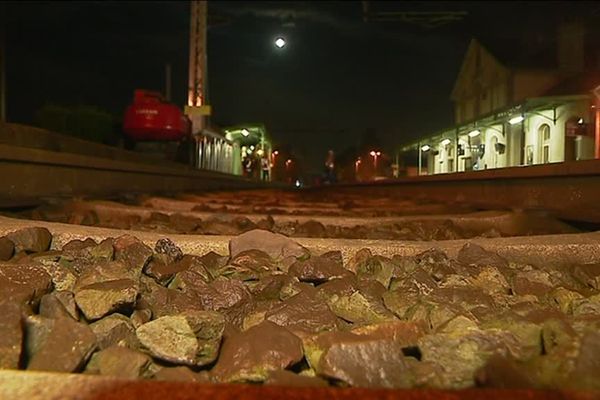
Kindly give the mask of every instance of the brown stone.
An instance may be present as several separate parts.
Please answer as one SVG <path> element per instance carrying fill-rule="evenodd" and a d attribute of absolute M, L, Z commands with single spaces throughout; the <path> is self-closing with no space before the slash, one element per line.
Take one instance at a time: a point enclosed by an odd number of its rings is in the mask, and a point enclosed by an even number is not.
<path fill-rule="evenodd" d="M 329 299 L 328 304 L 332 312 L 339 317 L 349 322 L 360 324 L 370 324 L 395 319 L 394 315 L 384 307 L 382 301 L 365 295 L 359 291 L 354 291 L 351 295 L 335 296 Z"/>
<path fill-rule="evenodd" d="M 39 227 L 32 227 L 30 228 L 25 228 L 8 234 L 7 238 L 13 242 L 15 247 L 15 252 L 25 251 L 26 252 L 43 252 L 49 250 L 52 240 L 52 235 L 48 229 Z"/>
<path fill-rule="evenodd" d="M 179 290 L 168 289 L 158 284 L 151 278 L 142 278 L 141 283 L 141 296 L 137 303 L 145 302 L 153 318 L 158 318 L 163 316 L 179 314 L 188 310 L 203 310 L 202 304 L 198 298 L 194 296 Z"/>
<path fill-rule="evenodd" d="M 66 252 L 74 252 L 88 248 L 93 247 L 97 245 L 97 243 L 94 239 L 90 238 L 86 238 L 85 240 L 75 239 L 68 242 L 63 246 L 62 250 Z"/>
<path fill-rule="evenodd" d="M 285 328 L 266 321 L 241 333 L 232 335 L 225 340 L 217 363 L 211 372 L 218 382 L 238 382 L 242 381 L 259 382 L 267 379 L 271 371 L 288 368 L 301 360 L 303 356 L 301 340 Z"/>
<path fill-rule="evenodd" d="M 114 345 L 98 352 L 94 354 L 86 368 L 86 373 L 117 377 L 125 379 L 136 379 L 145 377 L 149 375 L 148 370 L 151 364 L 151 358 L 146 354 L 123 347 Z"/>
<path fill-rule="evenodd" d="M 155 357 L 169 362 L 194 366 L 200 366 L 212 363 L 217 358 L 219 347 L 225 324 L 223 316 L 215 312 L 201 311 L 190 311 L 178 315 L 161 317 L 137 328 L 136 334 L 141 344 Z"/>
<path fill-rule="evenodd" d="M 200 226 L 202 222 L 200 219 L 183 215 L 179 213 L 175 213 L 170 216 L 169 221 L 170 226 L 178 232 L 183 233 L 190 233 L 196 231 Z"/>
<path fill-rule="evenodd" d="M 349 296 L 357 290 L 358 290 L 358 281 L 354 275 L 349 275 L 342 278 L 332 279 L 318 286 L 317 290 L 318 296 L 328 302 L 332 297 Z"/>
<path fill-rule="evenodd" d="M 127 312 L 132 310 L 138 294 L 138 286 L 132 279 L 119 279 L 91 284 L 80 288 L 76 291 L 75 298 L 77 305 L 88 320 L 95 320 L 104 317 L 110 313 L 120 311 Z"/>
<path fill-rule="evenodd" d="M 575 361 L 572 372 L 566 382 L 566 386 L 574 389 L 585 390 L 600 390 L 600 380 L 597 378 L 600 377 L 600 334 L 596 331 L 590 330 L 584 334 L 581 340 L 578 356 Z"/>
<path fill-rule="evenodd" d="M 445 388 L 459 389 L 473 386 L 475 374 L 487 361 L 494 354 L 507 355 L 505 354 L 517 355 L 520 349 L 519 343 L 515 336 L 510 333 L 501 331 L 482 331 L 471 327 L 463 332 L 457 331 L 452 332 L 426 335 L 419 340 L 418 346 L 422 355 L 422 360 L 439 364 L 443 372 L 441 378 Z"/>
<path fill-rule="evenodd" d="M 526 295 L 543 296 L 549 292 L 554 288 L 550 285 L 546 284 L 546 283 L 531 279 L 526 275 L 522 273 L 517 273 L 512 280 L 511 289 L 514 294 L 519 296 Z"/>
<path fill-rule="evenodd" d="M 584 285 L 592 288 L 598 290 L 600 289 L 600 262 L 595 264 L 584 264 L 575 266 L 572 270 L 572 274 L 577 281 Z"/>
<path fill-rule="evenodd" d="M 394 275 L 396 267 L 394 263 L 389 259 L 379 256 L 371 257 L 357 267 L 356 273 L 359 278 L 375 280 L 382 284 L 385 288 L 389 287 L 391 280 Z"/>
<path fill-rule="evenodd" d="M 325 303 L 317 298 L 316 293 L 309 293 L 304 291 L 283 301 L 282 307 L 266 314 L 266 320 L 288 328 L 294 332 L 301 332 L 314 333 L 336 329 L 338 321 L 336 317 Z"/>
<path fill-rule="evenodd" d="M 332 344 L 322 355 L 317 372 L 321 375 L 339 380 L 356 387 L 395 388 L 407 388 L 412 386 L 412 380 L 409 372 L 411 363 L 402 351 L 403 346 L 397 342 L 389 340 L 371 340 L 367 341 L 352 341 Z"/>
<path fill-rule="evenodd" d="M 243 251 L 254 249 L 260 250 L 268 254 L 274 261 L 287 260 L 294 260 L 300 258 L 305 258 L 309 256 L 308 250 L 294 241 L 282 235 L 273 233 L 268 231 L 258 230 L 254 230 L 244 233 L 231 239 L 229 246 L 231 259 Z"/>
<path fill-rule="evenodd" d="M 127 266 L 129 270 L 133 271 L 139 275 L 150 260 L 153 254 L 152 250 L 138 239 L 129 235 L 124 235 L 114 240 L 115 260 L 123 262 Z"/>
<path fill-rule="evenodd" d="M 288 273 L 293 276 L 295 276 L 301 281 L 315 283 L 322 283 L 334 278 L 339 278 L 352 275 L 352 273 L 344 268 L 335 261 L 328 258 L 315 256 L 306 260 L 300 261 L 295 261 L 289 268 Z"/>
<path fill-rule="evenodd" d="M 158 254 L 165 255 L 169 262 L 175 262 L 179 260 L 183 257 L 183 253 L 181 249 L 174 243 L 170 239 L 166 238 L 162 238 L 157 241 L 155 245 L 154 251 Z"/>
<path fill-rule="evenodd" d="M 165 225 L 169 223 L 170 219 L 169 215 L 164 213 L 158 212 L 152 212 L 149 217 L 147 221 L 149 223 Z"/>
<path fill-rule="evenodd" d="M 6 261 L 12 258 L 14 251 L 15 247 L 13 242 L 9 239 L 6 237 L 0 237 L 0 261 Z"/>
<path fill-rule="evenodd" d="M 98 349 L 101 350 L 114 346 L 119 346 L 131 348 L 135 348 L 138 347 L 138 342 L 135 333 L 135 329 L 129 318 L 121 314 L 116 313 L 107 316 L 89 325 L 97 339 Z"/>
<path fill-rule="evenodd" d="M 396 321 L 364 326 L 348 331 L 333 331 L 320 333 L 316 335 L 305 337 L 304 342 L 304 349 L 306 358 L 310 366 L 317 371 L 321 370 L 320 362 L 324 353 L 334 345 L 343 347 L 349 346 L 353 343 L 378 341 L 389 342 L 394 342 L 402 345 L 402 347 L 414 347 L 425 333 L 425 328 L 421 324 L 409 322 Z"/>
<path fill-rule="evenodd" d="M 96 338 L 92 330 L 86 325 L 67 318 L 58 320 L 39 317 L 28 317 L 27 322 L 27 344 L 29 359 L 27 369 L 34 370 L 65 372 L 77 372 L 82 368 L 89 357 L 96 348 Z"/>
<path fill-rule="evenodd" d="M 166 267 L 159 274 L 155 273 L 156 276 L 164 276 L 165 278 L 175 270 L 180 269 L 181 271 L 176 273 L 175 277 L 173 279 L 169 284 L 169 288 L 181 290 L 185 292 L 192 292 L 203 289 L 212 279 L 212 275 L 208 271 L 198 257 L 190 256 L 186 255 L 181 261 Z"/>
<path fill-rule="evenodd" d="M 141 276 L 140 271 L 138 271 L 122 261 L 112 261 L 110 262 L 103 262 L 96 264 L 93 268 L 89 268 L 82 272 L 78 278 L 74 289 L 75 293 L 80 288 L 90 285 L 106 282 L 121 280 L 130 280 L 137 283 Z"/>
<path fill-rule="evenodd" d="M 360 250 L 350 259 L 346 268 L 351 271 L 355 273 L 356 273 L 360 265 L 364 263 L 370 258 L 372 257 L 372 254 L 370 250 L 366 248 Z"/>
<path fill-rule="evenodd" d="M 22 327 L 21 307 L 17 304 L 9 301 L 1 301 L 0 306 L 0 369 L 17 369 L 21 366 L 20 364 L 24 333 Z"/>
<path fill-rule="evenodd" d="M 261 277 L 258 281 L 248 284 L 248 287 L 251 293 L 256 300 L 279 300 L 281 291 L 284 286 L 294 281 L 295 279 L 286 274 L 277 274 L 273 275 L 268 275 Z"/>
<path fill-rule="evenodd" d="M 182 289 L 184 293 L 196 299 L 203 309 L 222 312 L 226 317 L 228 321 L 238 327 L 241 327 L 245 316 L 253 308 L 253 300 L 249 291 L 242 281 L 235 279 L 228 279 L 220 278 L 207 284 L 198 280 L 194 282 L 190 280 L 186 281 L 187 285 L 182 287 L 177 285 L 177 289 Z M 169 287 L 174 287 L 177 277 Z"/>
<path fill-rule="evenodd" d="M 465 264 L 483 266 L 487 266 L 503 268 L 508 268 L 508 261 L 496 253 L 488 251 L 477 245 L 469 242 L 460 249 L 457 256 L 457 260 Z"/>
<path fill-rule="evenodd" d="M 160 262 L 151 261 L 145 270 L 146 274 L 154 278 L 161 284 L 167 284 L 176 274 L 183 273 L 177 278 L 185 282 L 190 278 L 193 282 L 197 277 L 203 282 L 209 282 L 213 278 L 206 269 L 199 257 L 189 255 L 185 255 L 178 260 L 167 264 Z M 184 270 L 189 272 L 183 274 Z"/>
<path fill-rule="evenodd" d="M 491 388 L 514 389 L 525 389 L 534 387 L 533 383 L 522 366 L 518 364 L 514 359 L 496 354 L 488 359 L 484 366 L 475 373 L 475 380 L 478 386 Z"/>
<path fill-rule="evenodd" d="M 258 272 L 262 272 L 277 271 L 277 264 L 268 254 L 262 251 L 253 249 L 241 252 L 231 259 L 230 264 L 249 269 Z"/>
<path fill-rule="evenodd" d="M 407 318 L 407 314 L 410 309 L 417 303 L 419 299 L 419 295 L 416 293 L 400 289 L 396 289 L 386 292 L 382 297 L 383 301 L 386 308 L 395 314 L 398 318 L 403 319 Z"/>
<path fill-rule="evenodd" d="M 341 251 L 337 250 L 338 251 L 329 251 L 321 255 L 322 258 L 326 258 L 331 260 L 343 267 L 343 256 Z"/>
<path fill-rule="evenodd" d="M 149 309 L 135 309 L 130 318 L 130 320 L 134 328 L 136 329 L 140 326 L 150 321 L 152 317 L 152 311 Z"/>
<path fill-rule="evenodd" d="M 51 318 L 71 318 L 75 320 L 79 320 L 79 315 L 74 298 L 73 292 L 63 291 L 48 293 L 42 297 L 40 301 L 39 313 L 42 317 Z"/>
<path fill-rule="evenodd" d="M 305 222 L 298 225 L 295 232 L 294 236 L 303 237 L 319 238 L 323 238 L 327 237 L 327 231 L 324 225 L 316 220 L 310 220 Z"/>
<path fill-rule="evenodd" d="M 284 284 L 281 289 L 279 296 L 280 300 L 284 301 L 302 292 L 312 293 L 313 294 L 317 293 L 317 290 L 312 284 L 304 282 L 299 282 L 296 277 L 292 279 L 292 280 Z"/>
<path fill-rule="evenodd" d="M 0 298 L 9 301 L 16 303 L 37 304 L 42 296 L 47 293 L 52 289 L 52 282 L 51 278 L 44 270 L 41 266 L 26 264 L 4 264 L 0 263 Z"/>
<path fill-rule="evenodd" d="M 272 230 L 275 224 L 275 222 L 272 216 L 271 215 L 267 215 L 267 217 L 258 221 L 256 224 L 256 228 L 258 229 L 270 231 Z"/>
<path fill-rule="evenodd" d="M 390 321 L 386 322 L 362 326 L 352 329 L 351 333 L 361 336 L 366 336 L 371 339 L 380 339 L 391 340 L 402 343 L 404 346 L 408 346 L 416 344 L 419 338 L 423 336 L 426 332 L 425 328 L 422 323 L 409 322 L 403 321 Z"/>
<path fill-rule="evenodd" d="M 154 374 L 153 379 L 160 381 L 194 382 L 199 383 L 210 383 L 210 379 L 209 375 L 207 371 L 194 372 L 189 368 L 185 366 L 179 366 L 177 367 L 166 367 L 162 368 Z"/>
<path fill-rule="evenodd" d="M 229 259 L 229 257 L 221 255 L 212 251 L 200 257 L 199 258 L 202 263 L 211 274 L 216 275 L 216 271 L 217 271 L 226 265 Z"/>

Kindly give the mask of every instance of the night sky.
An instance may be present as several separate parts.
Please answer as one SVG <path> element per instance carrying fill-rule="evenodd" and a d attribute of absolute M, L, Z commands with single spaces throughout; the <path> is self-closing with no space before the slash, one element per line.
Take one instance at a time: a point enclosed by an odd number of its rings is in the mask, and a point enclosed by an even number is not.
<path fill-rule="evenodd" d="M 438 10 L 465 11 L 469 14 L 460 20 L 433 29 L 403 22 L 363 22 L 361 2 L 257 2 L 209 1 L 208 63 L 209 99 L 214 111 L 212 121 L 221 126 L 246 122 L 264 122 L 276 143 L 289 144 L 298 155 L 317 168 L 330 147 L 340 152 L 352 145 L 359 145 L 368 130 L 370 138 L 378 137 L 385 150 L 453 123 L 450 93 L 471 36 L 481 36 L 493 41 L 523 45 L 534 43 L 553 44 L 555 23 L 566 14 L 598 19 L 600 6 L 592 2 L 369 2 L 375 11 L 401 11 Z M 3 4 L 7 39 L 7 96 L 9 121 L 32 123 L 35 112 L 45 103 L 95 105 L 116 115 L 122 114 L 137 87 L 164 91 L 164 64 L 171 63 L 173 71 L 173 100 L 183 107 L 186 97 L 188 54 L 189 2 L 16 2 Z M 277 35 L 285 36 L 289 45 L 280 51 L 271 44 Z"/>

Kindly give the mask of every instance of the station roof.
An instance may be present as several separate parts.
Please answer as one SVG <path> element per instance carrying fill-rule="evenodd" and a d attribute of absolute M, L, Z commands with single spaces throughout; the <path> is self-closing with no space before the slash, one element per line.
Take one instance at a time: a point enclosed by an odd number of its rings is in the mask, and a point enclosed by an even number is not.
<path fill-rule="evenodd" d="M 428 135 L 424 135 L 420 139 L 405 144 L 400 147 L 400 151 L 407 151 L 417 148 L 426 142 L 433 142 L 447 138 L 453 138 L 456 134 L 463 135 L 476 128 L 485 128 L 506 123 L 508 119 L 516 115 L 523 114 L 529 112 L 538 112 L 544 110 L 552 110 L 561 105 L 574 101 L 589 99 L 591 95 L 572 95 L 570 96 L 550 96 L 535 98 L 529 98 L 520 102 L 494 111 L 480 116 L 472 120 L 443 129 Z"/>

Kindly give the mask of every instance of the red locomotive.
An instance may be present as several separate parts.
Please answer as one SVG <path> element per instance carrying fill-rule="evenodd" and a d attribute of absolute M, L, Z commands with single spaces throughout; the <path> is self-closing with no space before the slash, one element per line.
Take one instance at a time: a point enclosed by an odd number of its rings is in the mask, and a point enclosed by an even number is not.
<path fill-rule="evenodd" d="M 188 137 L 191 133 L 191 122 L 187 116 L 175 105 L 164 100 L 160 93 L 143 90 L 134 90 L 134 102 L 127 108 L 124 118 L 123 129 L 126 135 L 132 140 L 136 142 L 155 141 L 180 141 Z"/>

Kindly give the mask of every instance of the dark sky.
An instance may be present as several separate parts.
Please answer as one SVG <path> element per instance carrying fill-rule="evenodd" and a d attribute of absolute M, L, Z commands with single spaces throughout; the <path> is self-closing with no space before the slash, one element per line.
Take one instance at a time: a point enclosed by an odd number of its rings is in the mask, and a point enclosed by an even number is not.
<path fill-rule="evenodd" d="M 507 42 L 526 37 L 534 41 L 551 41 L 556 23 L 564 15 L 598 15 L 598 2 L 371 2 L 375 11 L 391 10 L 400 11 L 439 10 L 465 11 L 469 14 L 461 20 L 432 29 L 404 22 L 363 22 L 361 2 L 258 2 L 208 1 L 210 20 L 224 22 L 210 28 L 208 34 L 209 100 L 214 109 L 213 121 L 221 126 L 246 122 L 264 122 L 276 142 L 291 144 L 298 154 L 317 165 L 330 147 L 340 152 L 350 145 L 357 145 L 367 129 L 376 133 L 385 149 L 452 124 L 452 108 L 449 95 L 470 39 L 474 35 Z M 95 105 L 116 114 L 121 113 L 130 100 L 135 88 L 164 90 L 164 69 L 166 62 L 173 65 L 173 101 L 183 106 L 186 96 L 188 52 L 189 2 L 22 2 L 5 3 L 2 12 L 7 20 L 7 95 L 9 120 L 30 123 L 36 110 L 45 103 Z M 281 51 L 273 47 L 272 40 L 281 33 L 290 44 Z"/>

